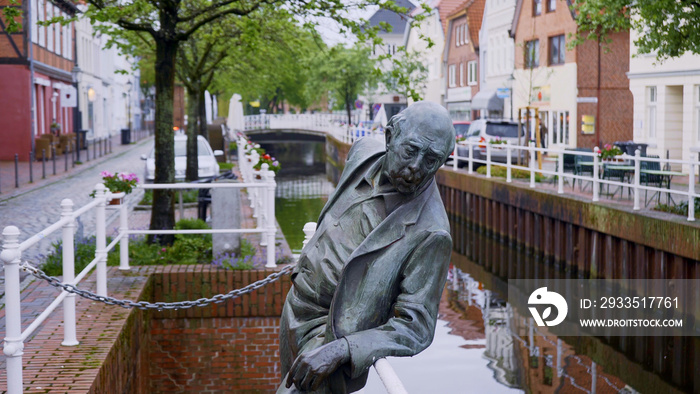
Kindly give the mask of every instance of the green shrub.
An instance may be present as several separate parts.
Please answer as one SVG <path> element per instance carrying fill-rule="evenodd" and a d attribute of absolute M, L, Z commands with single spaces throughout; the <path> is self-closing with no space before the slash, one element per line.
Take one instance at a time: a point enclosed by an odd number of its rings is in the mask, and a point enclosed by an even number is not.
<path fill-rule="evenodd" d="M 224 163 L 219 163 L 220 169 L 220 171 L 226 171 L 230 170 L 235 166 L 233 165 L 235 164 L 226 162 Z"/>
<path fill-rule="evenodd" d="M 187 190 L 183 190 L 183 203 L 189 203 L 198 202 L 198 189 L 191 189 Z M 153 199 L 153 191 L 150 189 L 144 191 L 144 195 L 142 199 L 139 203 L 139 205 L 152 205 Z M 175 201 L 176 205 L 179 201 L 179 198 L 176 191 L 175 193 Z"/>
<path fill-rule="evenodd" d="M 530 179 L 530 171 L 519 169 L 511 168 L 511 175 L 513 179 Z M 491 173 L 492 177 L 496 177 L 507 178 L 507 171 L 506 167 L 502 166 L 492 165 L 491 169 Z M 482 175 L 486 175 L 487 169 L 485 165 L 480 167 L 475 171 Z M 536 172 L 535 177 L 535 181 L 540 182 L 546 179 L 542 174 Z"/>
<path fill-rule="evenodd" d="M 77 275 L 95 258 L 96 244 L 96 237 L 92 236 L 80 240 L 76 240 L 74 247 L 75 269 L 74 273 Z M 47 256 L 40 268 L 49 276 L 59 276 L 63 274 L 62 269 L 62 254 L 63 246 L 61 240 L 52 244 L 52 249 Z M 114 256 L 114 250 L 108 254 L 108 259 Z M 111 241 L 109 237 L 106 241 L 108 245 Z M 118 253 L 116 256 L 118 262 Z"/>
<path fill-rule="evenodd" d="M 233 253 L 224 253 L 218 256 L 212 261 L 212 265 L 225 269 L 240 270 L 247 270 L 254 269 L 256 261 L 256 248 L 248 241 L 242 238 L 240 246 Z"/>
<path fill-rule="evenodd" d="M 659 204 L 653 208 L 655 210 L 684 216 L 688 216 L 688 201 L 682 201 L 675 205 Z M 695 218 L 700 218 L 700 199 L 694 199 Z"/>

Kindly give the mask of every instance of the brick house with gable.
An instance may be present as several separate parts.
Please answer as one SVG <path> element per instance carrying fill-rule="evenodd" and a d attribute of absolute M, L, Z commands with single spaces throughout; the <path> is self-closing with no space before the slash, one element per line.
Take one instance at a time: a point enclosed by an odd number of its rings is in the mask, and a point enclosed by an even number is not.
<path fill-rule="evenodd" d="M 611 43 L 601 45 L 592 41 L 587 41 L 573 49 L 566 48 L 568 36 L 578 30 L 570 0 L 517 0 L 511 31 L 515 44 L 515 65 L 513 87 L 513 105 L 517 116 L 518 107 L 533 106 L 539 109 L 544 133 L 543 140 L 547 146 L 576 147 L 591 147 L 617 141 L 632 139 L 632 98 L 626 73 L 629 69 L 629 32 L 611 34 Z"/>
<path fill-rule="evenodd" d="M 7 7 L 19 7 L 23 16 L 20 22 L 23 28 L 20 32 L 10 33 L 6 31 L 6 20 L 0 26 L 0 85 L 2 89 L 0 96 L 0 117 L 3 121 L 3 126 L 0 132 L 0 160 L 12 160 L 17 153 L 21 161 L 29 160 L 29 152 L 34 150 L 34 138 L 52 132 L 52 125 L 60 125 L 59 134 L 71 133 L 74 129 L 73 118 L 74 111 L 69 102 L 74 102 L 76 96 L 72 73 L 75 63 L 75 48 L 74 43 L 75 31 L 73 22 L 63 25 L 38 26 L 37 22 L 58 16 L 73 17 L 77 11 L 75 4 L 67 0 L 22 0 L 18 6 L 12 5 L 6 0 L 0 0 L 0 9 Z"/>
<path fill-rule="evenodd" d="M 472 100 L 479 90 L 479 33 L 483 17 L 484 8 L 486 0 L 466 0 L 454 12 L 447 16 L 447 34 L 445 46 L 444 62 L 446 66 L 446 92 L 445 105 L 454 121 L 465 120 L 472 120 L 479 117 L 479 111 L 472 110 Z"/>

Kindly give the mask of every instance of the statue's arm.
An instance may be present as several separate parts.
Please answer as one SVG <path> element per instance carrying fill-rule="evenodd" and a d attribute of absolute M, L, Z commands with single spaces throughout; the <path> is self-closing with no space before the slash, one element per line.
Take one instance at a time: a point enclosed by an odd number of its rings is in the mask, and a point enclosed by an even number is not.
<path fill-rule="evenodd" d="M 413 252 L 401 274 L 403 277 L 400 283 L 400 293 L 394 306 L 394 316 L 385 324 L 372 329 L 351 334 L 346 336 L 349 345 L 351 372 L 353 378 L 360 376 L 378 359 L 388 356 L 409 356 L 417 354 L 429 346 L 433 339 L 439 304 L 446 278 L 452 246 L 451 236 L 445 231 L 439 231 L 430 234 Z"/>

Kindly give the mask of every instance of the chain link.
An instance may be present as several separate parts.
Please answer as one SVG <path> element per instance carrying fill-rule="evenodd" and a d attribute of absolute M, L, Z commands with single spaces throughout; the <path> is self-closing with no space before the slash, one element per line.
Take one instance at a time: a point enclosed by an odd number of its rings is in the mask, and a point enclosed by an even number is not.
<path fill-rule="evenodd" d="M 102 296 L 86 290 L 82 290 L 73 285 L 62 283 L 60 279 L 48 275 L 40 269 L 31 265 L 28 261 L 23 261 L 20 268 L 28 272 L 32 275 L 45 281 L 52 286 L 91 300 L 100 302 L 110 305 L 116 305 L 125 308 L 136 308 L 144 310 L 164 310 L 185 309 L 193 307 L 202 307 L 214 303 L 220 303 L 230 299 L 236 298 L 272 283 L 290 272 L 294 268 L 294 264 L 289 265 L 259 281 L 250 284 L 240 289 L 236 289 L 224 294 L 217 294 L 210 298 L 202 298 L 192 301 L 184 301 L 167 303 L 163 302 L 158 302 L 152 303 L 145 301 L 136 302 L 129 300 L 122 300 L 107 296 Z"/>

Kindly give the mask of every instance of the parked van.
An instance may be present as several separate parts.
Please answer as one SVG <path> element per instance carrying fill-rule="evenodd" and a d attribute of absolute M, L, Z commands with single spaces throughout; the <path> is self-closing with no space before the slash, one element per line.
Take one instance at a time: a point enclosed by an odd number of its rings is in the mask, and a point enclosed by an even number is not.
<path fill-rule="evenodd" d="M 466 138 L 469 142 L 479 142 L 479 145 L 473 145 L 473 158 L 477 160 L 486 160 L 486 144 L 491 144 L 491 157 L 492 161 L 507 162 L 507 151 L 504 144 L 517 145 L 526 146 L 525 126 L 521 127 L 519 139 L 518 132 L 518 123 L 510 120 L 494 119 L 479 119 L 471 122 Z M 469 163 L 465 160 L 469 155 L 468 146 L 457 144 L 457 151 L 459 157 L 460 155 L 459 167 L 464 167 Z M 518 151 L 514 150 L 510 154 L 514 163 L 516 159 Z M 526 157 L 526 152 L 520 151 L 521 157 Z"/>

